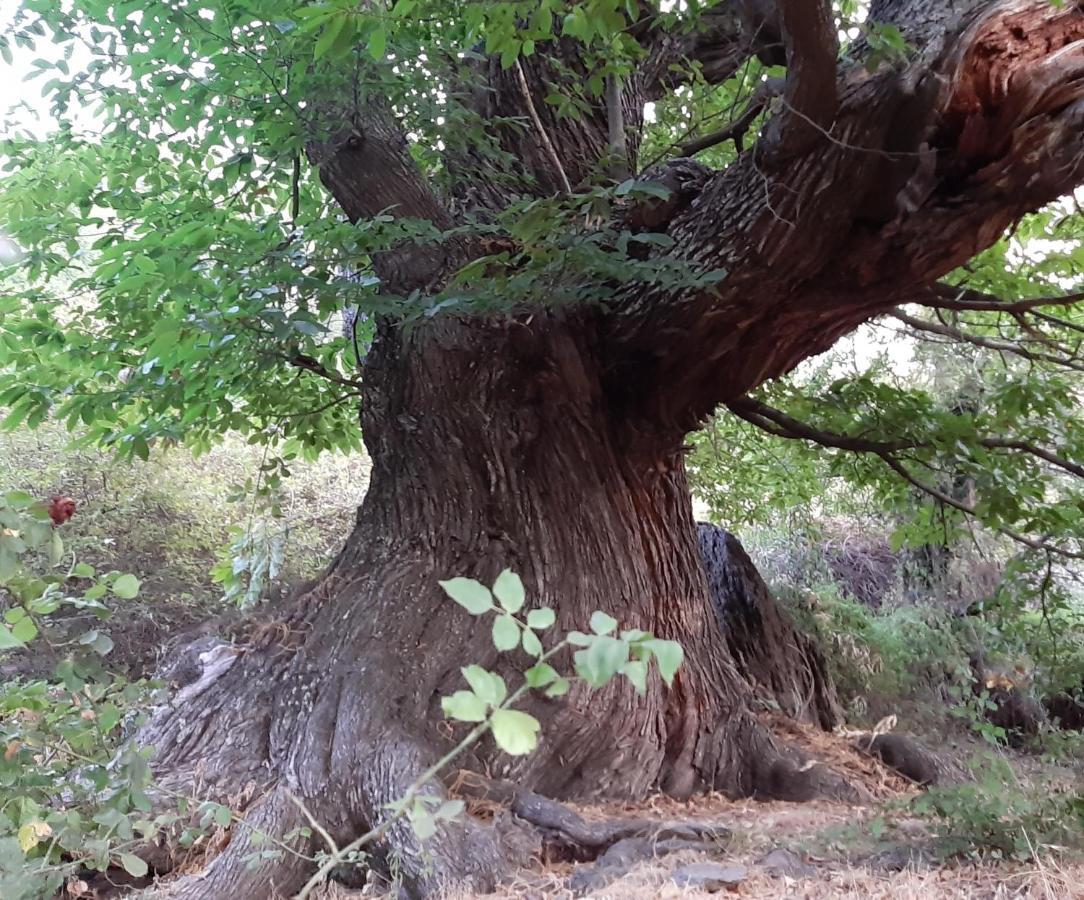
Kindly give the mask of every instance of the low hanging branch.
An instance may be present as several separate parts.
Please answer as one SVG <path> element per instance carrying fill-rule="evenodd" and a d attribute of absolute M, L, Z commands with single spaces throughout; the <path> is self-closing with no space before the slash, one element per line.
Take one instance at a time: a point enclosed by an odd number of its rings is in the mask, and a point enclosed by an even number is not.
<path fill-rule="evenodd" d="M 932 448 L 934 442 L 913 440 L 879 441 L 823 430 L 794 418 L 779 410 L 750 397 L 743 397 L 727 404 L 727 408 L 736 415 L 764 431 L 781 438 L 803 440 L 827 447 L 877 456 L 894 472 L 920 491 L 944 504 L 982 521 L 978 509 L 955 498 L 914 476 L 895 455 L 904 450 Z M 995 438 L 980 438 L 976 443 L 988 449 L 1002 449 L 1023 452 L 1045 461 L 1077 477 L 1084 479 L 1084 467 L 1045 449 L 1024 441 Z M 988 526 L 1029 548 L 1076 559 L 1084 558 L 1084 552 L 1070 550 L 1053 545 L 1044 539 L 1031 538 L 1005 526 Z"/>

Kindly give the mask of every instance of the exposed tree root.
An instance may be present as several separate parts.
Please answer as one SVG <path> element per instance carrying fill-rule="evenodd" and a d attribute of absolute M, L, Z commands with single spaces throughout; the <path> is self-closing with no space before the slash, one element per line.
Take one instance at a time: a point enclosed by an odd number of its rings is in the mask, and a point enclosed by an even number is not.
<path fill-rule="evenodd" d="M 877 758 L 911 782 L 924 787 L 938 784 L 944 781 L 951 771 L 947 762 L 937 754 L 929 750 L 907 735 L 892 733 L 863 736 L 855 741 L 856 748 Z"/>
<path fill-rule="evenodd" d="M 506 781 L 486 778 L 471 772 L 459 771 L 454 781 L 454 793 L 471 801 L 476 809 L 480 806 L 496 805 L 507 808 L 518 818 L 538 829 L 549 849 L 557 851 L 560 856 L 577 861 L 593 860 L 623 840 L 649 838 L 655 841 L 673 840 L 722 842 L 729 838 L 731 830 L 722 824 L 686 821 L 662 822 L 652 819 L 632 819 L 588 821 L 568 806 Z"/>

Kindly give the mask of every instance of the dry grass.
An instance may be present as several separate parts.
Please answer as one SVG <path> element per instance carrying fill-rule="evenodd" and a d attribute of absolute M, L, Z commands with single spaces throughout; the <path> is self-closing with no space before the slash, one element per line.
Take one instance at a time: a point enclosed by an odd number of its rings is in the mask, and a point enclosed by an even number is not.
<path fill-rule="evenodd" d="M 590 819 L 627 815 L 665 820 L 694 819 L 722 822 L 734 830 L 730 844 L 718 855 L 684 852 L 636 865 L 622 878 L 589 895 L 590 900 L 657 900 L 735 896 L 749 900 L 826 900 L 833 897 L 861 900 L 1005 900 L 1012 898 L 1063 900 L 1084 897 L 1084 864 L 1041 853 L 1034 862 L 913 862 L 894 871 L 885 860 L 886 850 L 927 847 L 931 836 L 925 822 L 899 814 L 886 821 L 882 804 L 854 806 L 821 801 L 802 803 L 731 801 L 715 794 L 684 802 L 656 796 L 639 805 L 608 804 L 577 809 Z M 445 900 L 571 900 L 575 896 L 567 887 L 573 864 L 555 864 L 520 870 L 510 882 L 493 894 L 451 892 Z M 707 861 L 747 867 L 747 879 L 734 889 L 715 894 L 676 886 L 670 874 L 682 864 Z M 781 847 L 789 849 L 815 868 L 815 874 L 801 878 L 774 877 L 757 865 L 768 851 Z M 330 884 L 320 896 L 325 900 L 356 900 L 359 896 L 392 897 L 369 888 L 359 893 Z M 874 837 L 874 823 L 885 830 Z"/>

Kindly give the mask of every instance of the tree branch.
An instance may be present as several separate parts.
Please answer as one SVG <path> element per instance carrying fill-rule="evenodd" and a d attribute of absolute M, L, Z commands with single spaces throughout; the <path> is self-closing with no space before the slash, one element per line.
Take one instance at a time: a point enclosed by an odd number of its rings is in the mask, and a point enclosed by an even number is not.
<path fill-rule="evenodd" d="M 902 450 L 932 447 L 931 443 L 912 440 L 898 441 L 874 441 L 818 429 L 750 397 L 744 397 L 726 404 L 731 412 L 753 425 L 777 437 L 810 441 L 821 446 L 875 455 L 889 468 L 917 489 L 946 505 L 982 521 L 977 509 L 918 479 L 894 455 Z M 1027 442 L 983 437 L 977 442 L 982 446 L 993 449 L 1009 449 L 1027 452 L 1084 479 L 1084 467 Z M 1029 548 L 1055 553 L 1070 558 L 1084 558 L 1084 552 L 1076 552 L 1060 548 L 1045 541 L 1027 536 L 1005 526 L 988 526 Z"/>
<path fill-rule="evenodd" d="M 745 7 L 752 5 L 746 0 L 724 0 L 704 11 L 691 21 L 685 20 L 669 31 L 657 30 L 648 58 L 640 70 L 648 99 L 654 99 L 690 80 L 697 72 L 708 84 L 718 84 L 732 77 L 747 60 L 772 40 L 772 36 L 746 13 Z M 687 68 L 681 68 L 680 63 L 687 63 Z"/>
<path fill-rule="evenodd" d="M 743 139 L 750 126 L 763 111 L 770 100 L 781 92 L 785 83 L 779 79 L 771 79 L 759 85 L 742 114 L 723 128 L 689 140 L 679 145 L 680 156 L 691 156 L 732 139 L 737 150 L 741 153 Z"/>
<path fill-rule="evenodd" d="M 530 88 L 528 84 L 521 64 L 517 58 L 515 63 L 516 77 L 521 95 L 540 140 L 561 180 L 562 187 L 567 195 L 572 193 L 571 185 L 560 158 L 540 118 L 532 98 Z"/>
<path fill-rule="evenodd" d="M 946 337 L 991 351 L 1009 353 L 1034 362 L 1043 362 L 1079 371 L 1084 371 L 1084 362 L 1067 357 L 1063 357 L 1032 350 L 1018 343 L 991 338 L 964 331 L 946 324 L 926 321 L 909 315 L 895 308 L 887 315 L 917 330 Z"/>
<path fill-rule="evenodd" d="M 283 359 L 293 366 L 313 373 L 331 382 L 345 386 L 359 388 L 363 386 L 361 381 L 344 377 L 326 368 L 322 363 L 310 356 L 298 353 L 293 355 L 274 353 L 273 355 Z"/>
<path fill-rule="evenodd" d="M 1068 193 L 1084 181 L 1080 136 L 1084 121 L 1084 21 L 1078 0 L 1058 10 L 1044 0 L 993 0 L 963 18 L 956 7 L 926 21 L 911 60 L 897 69 L 886 66 L 871 75 L 853 61 L 824 100 L 816 90 L 836 68 L 824 2 L 789 8 L 791 67 L 785 112 L 771 121 L 800 120 L 821 135 L 813 144 L 787 152 L 786 165 L 773 165 L 769 128 L 755 148 L 707 179 L 662 227 L 673 242 L 667 256 L 711 278 L 707 286 L 633 285 L 613 306 L 608 329 L 614 390 L 637 397 L 633 411 L 659 430 L 676 435 L 694 427 L 720 403 L 735 399 L 826 348 L 858 325 L 912 299 L 998 239 L 1018 218 Z M 925 163 L 922 199 L 900 206 L 898 196 Z"/>
<path fill-rule="evenodd" d="M 863 453 L 890 454 L 905 450 L 930 448 L 934 446 L 933 442 L 914 440 L 878 441 L 818 429 L 756 399 L 746 396 L 726 404 L 727 408 L 737 416 L 776 436 L 791 439 L 803 439 L 825 447 Z M 976 444 L 988 449 L 1005 449 L 1023 452 L 1043 460 L 1077 477 L 1084 479 L 1084 466 L 1073 462 L 1047 449 L 1022 440 L 1001 438 L 979 437 Z"/>
<path fill-rule="evenodd" d="M 787 64 L 784 112 L 765 129 L 766 148 L 776 160 L 805 150 L 820 137 L 829 132 L 838 108 L 837 83 L 838 40 L 831 4 L 825 0 L 777 0 Z"/>
<path fill-rule="evenodd" d="M 975 508 L 958 500 L 913 476 L 896 458 L 889 454 L 876 454 L 889 468 L 917 489 L 944 504 L 982 521 Z M 1057 554 L 1064 557 L 1076 559 L 1084 559 L 1084 552 L 1066 550 L 1041 539 L 1032 538 L 1003 526 L 987 526 L 1017 542 L 1032 549 Z"/>
<path fill-rule="evenodd" d="M 912 302 L 925 307 L 963 311 L 984 311 L 1014 313 L 1030 311 L 1041 307 L 1052 306 L 1069 306 L 1084 300 L 1084 292 L 1071 293 L 1058 297 L 1047 297 L 1008 301 L 990 294 L 968 288 L 960 288 L 944 284 L 935 284 L 917 296 Z"/>

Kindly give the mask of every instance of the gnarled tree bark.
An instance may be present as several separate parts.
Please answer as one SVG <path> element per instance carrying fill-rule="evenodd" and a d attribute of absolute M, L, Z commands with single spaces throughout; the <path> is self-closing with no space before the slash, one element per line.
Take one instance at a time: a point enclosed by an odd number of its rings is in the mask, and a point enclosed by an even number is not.
<path fill-rule="evenodd" d="M 559 630 L 584 628 L 593 609 L 683 645 L 687 660 L 670 690 L 654 679 L 640 698 L 623 683 L 527 705 L 545 724 L 541 747 L 528 757 L 507 757 L 483 741 L 462 764 L 556 798 L 641 797 L 655 789 L 683 797 L 701 789 L 791 798 L 844 789 L 793 761 L 749 711 L 756 681 L 787 697 L 776 656 L 758 668 L 737 625 L 720 631 L 703 568 L 682 465 L 682 437 L 709 412 L 828 347 L 863 321 L 904 301 L 995 240 L 1012 221 L 1084 181 L 1084 18 L 1080 2 L 887 0 L 874 4 L 873 17 L 901 25 L 916 48 L 910 63 L 869 74 L 858 62 L 837 62 L 826 4 L 785 3 L 771 20 L 782 33 L 767 49 L 738 3 L 719 3 L 706 34 L 665 33 L 647 16 L 640 31 L 650 57 L 624 85 L 625 126 L 637 130 L 643 101 L 674 85 L 674 53 L 700 57 L 711 80 L 727 78 L 749 55 L 783 46 L 789 73 L 782 106 L 765 138 L 720 173 L 682 163 L 682 188 L 653 227 L 673 237 L 672 255 L 700 270 L 725 268 L 727 277 L 709 289 L 630 288 L 606 308 L 516 311 L 494 316 L 439 316 L 406 330 L 385 318 L 363 366 L 363 428 L 374 471 L 354 532 L 321 585 L 281 611 L 154 714 L 137 739 L 153 748 L 162 787 L 230 803 L 254 826 L 279 836 L 304 823 L 297 797 L 341 845 L 385 818 L 386 807 L 457 738 L 442 723 L 439 698 L 460 686 L 459 666 L 468 661 L 503 671 L 489 639 L 436 585 L 436 579 L 460 574 L 489 581 L 505 566 L 522 574 L 532 603 L 557 609 Z M 446 227 L 464 205 L 493 209 L 510 195 L 541 195 L 589 181 L 608 147 L 606 114 L 559 122 L 543 102 L 552 70 L 541 52 L 521 67 L 548 137 L 559 152 L 563 179 L 537 135 L 493 125 L 501 149 L 519 161 L 513 190 L 470 153 L 449 153 L 449 171 L 465 188 L 444 199 L 411 166 L 404 136 L 378 99 L 353 112 L 354 131 L 310 150 L 325 184 L 351 219 L 386 210 Z M 423 848 L 401 822 L 375 850 L 375 863 L 395 867 L 412 893 L 426 896 L 451 883 L 487 888 L 504 870 L 507 853 L 495 828 L 470 818 L 447 824 Z M 165 882 L 160 894 L 188 898 L 289 895 L 312 868 L 289 853 L 251 868 L 252 830 L 243 823 L 202 874 Z M 441 245 L 406 244 L 373 260 L 386 292 L 437 291 L 455 268 L 485 250 L 461 238 Z M 513 72 L 489 68 L 483 115 L 528 117 Z M 561 42 L 553 52 L 575 66 L 574 49 Z M 825 725 L 837 714 L 829 704 L 814 715 Z"/>

